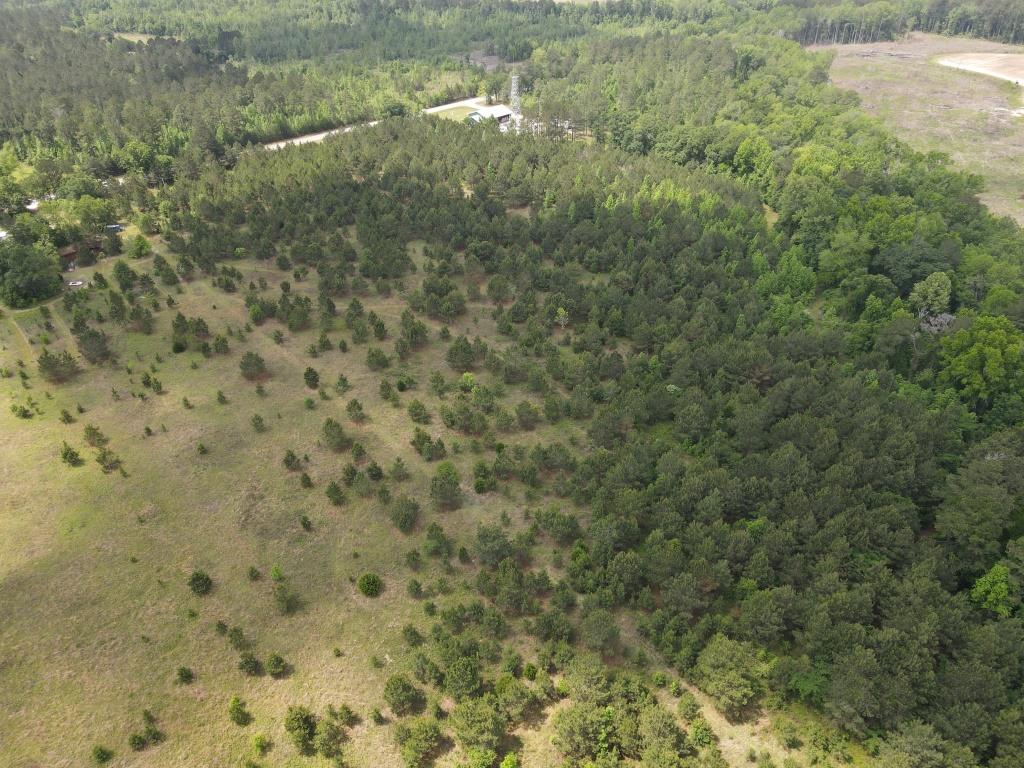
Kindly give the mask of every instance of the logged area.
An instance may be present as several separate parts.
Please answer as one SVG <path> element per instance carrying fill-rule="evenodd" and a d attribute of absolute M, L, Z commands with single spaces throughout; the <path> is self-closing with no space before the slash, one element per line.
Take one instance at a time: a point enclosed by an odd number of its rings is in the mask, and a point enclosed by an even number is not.
<path fill-rule="evenodd" d="M 1024 84 L 1024 48 L 978 40 L 914 33 L 904 40 L 830 47 L 836 56 L 829 75 L 838 86 L 857 91 L 864 109 L 882 120 L 890 130 L 920 151 L 947 152 L 958 167 L 984 177 L 984 191 L 979 196 L 995 214 L 1010 216 L 1024 224 L 1024 115 L 1021 91 L 1011 80 Z"/>

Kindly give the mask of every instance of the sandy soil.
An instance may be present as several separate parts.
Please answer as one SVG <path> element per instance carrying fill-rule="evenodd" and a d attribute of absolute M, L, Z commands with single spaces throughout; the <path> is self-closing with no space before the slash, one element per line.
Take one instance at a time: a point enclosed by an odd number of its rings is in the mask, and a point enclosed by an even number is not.
<path fill-rule="evenodd" d="M 953 68 L 986 75 L 1014 82 L 1019 85 L 1024 81 L 1024 54 L 1008 53 L 961 53 L 939 58 L 937 63 Z"/>

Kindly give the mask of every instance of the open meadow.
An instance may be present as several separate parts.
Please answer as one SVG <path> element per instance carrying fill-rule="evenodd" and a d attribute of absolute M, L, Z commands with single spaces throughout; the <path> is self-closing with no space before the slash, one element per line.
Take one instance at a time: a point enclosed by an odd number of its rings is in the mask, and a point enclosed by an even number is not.
<path fill-rule="evenodd" d="M 466 599 L 473 568 L 456 564 L 450 572 L 429 557 L 417 575 L 405 565 L 406 553 L 418 546 L 421 535 L 404 535 L 393 527 L 380 500 L 346 489 L 347 502 L 335 507 L 323 492 L 349 459 L 321 446 L 321 426 L 328 416 L 339 420 L 372 460 L 387 470 L 401 457 L 412 475 L 391 489 L 426 501 L 433 464 L 426 464 L 409 444 L 413 428 L 405 409 L 411 394 L 428 405 L 437 432 L 439 399 L 426 386 L 431 370 L 446 370 L 436 341 L 401 371 L 418 382 L 398 408 L 380 398 L 380 375 L 366 368 L 366 348 L 338 329 L 327 333 L 334 343 L 348 337 L 348 354 L 331 349 L 312 359 L 306 351 L 319 334 L 310 329 L 274 343 L 270 327 L 257 327 L 225 355 L 172 354 L 169 322 L 176 311 L 206 319 L 213 331 L 241 330 L 247 321 L 241 294 L 227 294 L 198 279 L 173 292 L 177 307 L 158 311 L 153 335 L 125 334 L 114 341 L 119 365 L 91 369 L 72 383 L 56 387 L 39 380 L 34 362 L 46 340 L 54 350 L 69 345 L 68 318 L 57 301 L 47 322 L 37 309 L 5 313 L 0 320 L 0 366 L 30 375 L 24 385 L 16 374 L 0 382 L 0 510 L 0 601 L 6 608 L 0 632 L 0 726 L 8 766 L 81 766 L 93 743 L 113 745 L 120 758 L 113 765 L 235 765 L 250 753 L 253 734 L 266 733 L 274 743 L 269 765 L 310 765 L 296 754 L 281 726 L 287 705 L 303 703 L 318 711 L 347 702 L 361 717 L 345 753 L 352 765 L 400 765 L 391 737 L 368 719 L 387 677 L 410 664 L 400 630 L 409 623 L 428 629 L 422 602 L 408 596 L 405 583 L 414 575 L 428 587 L 443 578 L 455 593 L 448 600 Z M 426 517 L 438 520 L 459 545 L 468 544 L 478 522 L 497 524 L 504 514 L 512 531 L 524 526 L 522 490 L 478 495 L 469 491 L 463 508 Z M 294 670 L 282 679 L 244 676 L 237 668 L 237 651 L 214 629 L 218 620 L 241 629 L 258 658 L 279 652 Z M 123 745 L 146 708 L 154 713 L 168 740 L 135 758 Z M 82 438 L 85 424 L 98 426 L 122 461 L 125 474 L 103 472 Z M 269 368 L 262 395 L 239 374 L 239 357 L 248 350 L 261 354 Z M 276 565 L 302 604 L 292 617 L 275 608 L 270 572 Z M 363 302 L 393 329 L 406 302 L 397 295 Z M 487 315 L 477 306 L 451 329 L 472 334 L 494 332 Z M 240 729 L 226 718 L 228 701 L 240 695 L 254 717 L 253 725 Z M 380 574 L 386 587 L 378 599 L 363 597 L 353 582 L 367 571 Z M 243 261 L 244 283 L 262 278 L 275 290 L 284 276 L 278 271 Z M 185 582 L 195 568 L 211 574 L 215 586 L 208 596 L 192 595 Z M 286 450 L 296 451 L 314 486 L 307 490 L 281 462 Z M 537 427 L 527 442 L 574 439 L 574 428 Z M 465 440 L 454 460 L 466 486 L 476 457 Z M 58 457 L 63 440 L 80 450 L 84 465 L 70 468 Z M 319 370 L 327 400 L 302 382 L 307 365 Z M 356 425 L 347 417 L 345 403 L 360 399 L 369 419 Z M 9 405 L 30 400 L 39 406 L 32 419 L 16 419 Z M 154 394 L 139 382 L 145 372 L 159 378 L 164 393 Z M 177 685 L 174 673 L 183 665 L 195 671 L 195 683 Z M 343 397 L 332 388 L 341 373 L 352 388 Z M 262 415 L 267 431 L 256 433 L 250 419 Z M 295 293 L 313 292 L 309 281 L 294 284 Z M 62 408 L 73 414 L 73 424 L 59 421 Z M 74 276 L 88 279 L 93 269 L 83 269 Z M 444 435 L 453 455 L 460 449 Z"/>

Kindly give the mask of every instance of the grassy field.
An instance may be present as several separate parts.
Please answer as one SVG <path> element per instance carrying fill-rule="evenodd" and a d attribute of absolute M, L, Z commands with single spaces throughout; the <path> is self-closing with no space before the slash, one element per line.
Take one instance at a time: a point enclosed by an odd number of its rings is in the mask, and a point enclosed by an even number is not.
<path fill-rule="evenodd" d="M 445 119 L 460 121 L 465 119 L 470 114 L 475 111 L 475 108 L 466 106 L 457 106 L 436 113 L 436 116 Z"/>
<path fill-rule="evenodd" d="M 951 55 L 970 53 L 1021 53 L 1024 49 L 986 41 L 915 33 L 899 42 L 839 46 L 831 49 L 836 52 L 830 75 L 837 85 L 857 91 L 865 110 L 882 120 L 889 129 L 918 150 L 946 152 L 960 168 L 983 176 L 987 186 L 981 198 L 995 214 L 1010 216 L 1024 224 L 1024 163 L 1021 156 L 1024 145 L 1024 117 L 1014 113 L 1021 105 L 1021 90 L 1011 82 L 945 66 L 938 60 Z"/>
<path fill-rule="evenodd" d="M 329 705 L 348 704 L 362 717 L 345 748 L 347 766 L 401 766 L 390 725 L 374 725 L 368 716 L 375 706 L 386 711 L 381 691 L 389 674 L 411 671 L 411 653 L 400 632 L 410 622 L 426 635 L 433 621 L 405 587 L 414 575 L 430 590 L 444 578 L 453 592 L 435 599 L 439 606 L 477 599 L 474 566 L 430 560 L 415 574 L 405 565 L 405 553 L 421 545 L 426 523 L 437 519 L 458 545 L 470 546 L 478 522 L 506 524 L 512 533 L 528 526 L 527 510 L 554 501 L 509 482 L 482 496 L 471 491 L 472 466 L 477 459 L 469 440 L 443 427 L 437 414 L 442 401 L 426 386 L 432 370 L 456 378 L 444 362 L 439 323 L 430 321 L 430 347 L 382 373 L 368 370 L 365 345 L 356 344 L 338 318 L 328 337 L 349 342 L 349 351 L 307 352 L 320 331 L 311 329 L 274 341 L 275 321 L 241 334 L 247 319 L 242 293 L 224 293 L 204 277 L 169 291 L 177 306 L 158 310 L 154 334 L 127 333 L 106 322 L 119 363 L 86 369 L 70 384 L 47 385 L 34 364 L 43 347 L 75 349 L 63 303 L 0 315 L 0 366 L 11 373 L 0 386 L 0 603 L 6 608 L 0 628 L 0 764 L 17 768 L 86 766 L 94 744 L 114 749 L 113 766 L 247 766 L 255 733 L 268 735 L 274 745 L 258 766 L 327 766 L 325 759 L 299 756 L 282 727 L 287 706 L 301 703 L 322 714 Z M 345 505 L 332 506 L 323 491 L 352 457 L 320 445 L 322 423 L 330 415 L 386 470 L 400 456 L 412 473 L 408 481 L 388 483 L 393 495 L 406 494 L 420 500 L 425 513 L 416 531 L 404 536 L 389 522 L 382 502 L 348 489 Z M 404 407 L 415 396 L 435 417 L 426 431 L 443 437 L 462 479 L 466 502 L 458 511 L 436 512 L 429 501 L 429 481 L 437 464 L 426 464 L 409 443 L 414 427 Z M 782 749 L 765 715 L 750 723 L 729 723 L 702 694 L 700 700 L 730 766 L 746 765 L 748 750 L 770 753 L 777 762 L 803 752 Z M 229 354 L 171 353 L 170 322 L 176 311 L 206 319 L 213 334 L 231 331 Z M 244 676 L 237 667 L 238 653 L 215 628 L 218 621 L 241 628 L 258 658 L 279 652 L 294 668 L 285 679 Z M 551 716 L 567 702 L 557 702 L 515 734 L 523 766 L 551 767 L 561 759 L 552 743 Z M 585 424 L 566 421 L 500 437 L 508 444 L 583 443 Z M 502 344 L 486 301 L 472 301 L 451 330 Z M 416 276 L 390 296 L 362 295 L 363 306 L 380 314 L 394 336 Z M 126 471 L 104 474 L 82 436 L 86 423 L 100 427 Z M 142 729 L 142 710 L 152 711 L 167 741 L 137 753 L 128 748 L 128 735 Z M 294 615 L 282 616 L 272 597 L 272 567 L 279 567 L 303 604 Z M 265 358 L 269 372 L 262 395 L 239 374 L 238 359 L 250 349 Z M 398 409 L 380 397 L 379 380 L 409 373 L 419 383 Z M 243 286 L 264 279 L 272 296 L 288 275 L 256 261 L 239 261 Z M 564 574 L 552 542 L 540 539 L 531 564 L 558 579 Z M 378 599 L 364 598 L 353 582 L 367 570 L 382 575 L 386 589 Z M 281 460 L 289 447 L 302 458 L 315 486 L 307 490 Z M 185 584 L 194 568 L 207 571 L 215 581 L 211 594 L 197 598 Z M 509 644 L 530 661 L 538 650 L 519 619 Z M 230 723 L 227 703 L 237 694 L 255 718 L 246 728 Z M 656 659 L 623 612 L 619 617 L 624 643 Z M 316 367 L 331 399 L 323 400 L 302 382 L 306 366 Z M 85 464 L 71 468 L 58 458 L 62 440 L 79 449 Z M 351 397 L 362 401 L 370 420 L 358 425 L 346 416 L 345 405 Z M 146 371 L 160 379 L 166 392 L 154 394 L 140 383 Z M 108 263 L 75 271 L 73 278 L 89 281 L 97 270 L 110 275 Z M 183 665 L 196 672 L 193 685 L 178 685 L 174 673 Z M 460 763 L 460 751 L 451 748 L 435 762 L 442 768 Z M 292 292 L 315 296 L 315 279 L 293 282 Z M 341 373 L 353 387 L 342 396 L 331 387 Z M 258 435 L 249 423 L 254 414 L 262 415 L 269 429 Z M 16 418 L 10 405 L 31 405 L 33 418 Z M 507 408 L 526 395 L 516 389 L 504 401 Z M 72 425 L 58 419 L 62 408 L 75 415 Z M 421 245 L 411 244 L 413 257 L 422 268 Z M 138 272 L 150 269 L 145 259 L 131 264 Z M 97 291 L 90 306 L 106 309 Z"/>
<path fill-rule="evenodd" d="M 115 765 L 234 765 L 247 754 L 253 733 L 266 732 L 276 742 L 266 765 L 310 765 L 288 744 L 280 723 L 288 704 L 305 703 L 318 710 L 347 701 L 364 717 L 347 750 L 352 765 L 398 765 L 388 728 L 373 726 L 365 719 L 370 708 L 381 704 L 383 681 L 408 660 L 398 632 L 407 621 L 429 628 L 420 603 L 406 596 L 404 554 L 418 544 L 419 535 L 403 536 L 389 523 L 379 501 L 350 495 L 344 507 L 332 507 L 322 491 L 349 458 L 316 445 L 324 418 L 335 416 L 385 469 L 400 455 L 412 471 L 412 478 L 392 489 L 421 499 L 428 510 L 427 489 L 432 469 L 408 445 L 413 429 L 405 411 L 382 401 L 377 390 L 381 375 L 368 371 L 365 347 L 350 343 L 349 353 L 329 352 L 314 360 L 304 351 L 318 332 L 306 330 L 278 345 L 270 338 L 276 323 L 256 329 L 225 356 L 170 355 L 169 324 L 174 310 L 161 310 L 154 335 L 118 335 L 119 367 L 90 368 L 74 382 L 56 388 L 42 383 L 32 363 L 46 337 L 54 349 L 68 343 L 67 321 L 56 302 L 49 332 L 39 311 L 7 312 L 0 322 L 0 364 L 16 371 L 20 359 L 31 376 L 26 390 L 16 375 L 0 382 L 0 510 L 0 579 L 0 601 L 6 608 L 0 635 L 0 728 L 5 766 L 81 766 L 94 743 L 109 744 L 119 753 Z M 451 535 L 467 545 L 478 521 L 496 522 L 505 511 L 516 529 L 524 523 L 522 493 L 477 495 L 469 490 L 464 508 L 438 517 Z M 182 313 L 205 316 L 214 332 L 245 325 L 242 294 L 224 294 L 204 280 L 187 284 L 176 298 Z M 259 657 L 279 651 L 296 669 L 287 680 L 244 677 L 236 668 L 237 653 L 213 629 L 217 619 L 243 628 Z M 444 344 L 436 342 L 405 369 L 421 383 L 415 394 L 434 412 L 433 433 L 445 432 L 436 415 L 439 401 L 425 387 L 430 371 L 439 367 Z M 81 436 L 86 422 L 100 427 L 123 462 L 128 476 L 104 475 Z M 315 365 L 326 384 L 345 372 L 354 389 L 306 409 L 302 370 Z M 134 755 L 124 744 L 145 708 L 152 710 L 169 736 L 165 744 Z M 296 615 L 282 618 L 273 604 L 267 571 L 278 564 L 305 604 Z M 244 350 L 259 351 L 272 373 L 263 398 L 238 373 L 238 360 Z M 443 575 L 457 588 L 450 600 L 472 598 L 467 567 L 446 575 L 430 560 L 419 578 L 426 584 Z M 306 491 L 281 462 L 288 447 L 309 456 L 308 471 L 316 486 Z M 352 581 L 371 569 L 383 576 L 387 589 L 376 601 L 360 596 Z M 255 724 L 241 729 L 228 721 L 225 707 L 233 694 L 249 702 Z M 193 597 L 184 582 L 194 567 L 209 571 L 217 585 L 208 597 Z M 406 301 L 397 296 L 364 302 L 394 328 Z M 487 312 L 476 306 L 453 331 L 493 332 Z M 139 375 L 152 366 L 167 392 L 140 400 Z M 362 427 L 347 420 L 343 406 L 349 397 L 361 399 L 371 419 Z M 62 439 L 79 449 L 87 463 L 71 469 L 57 459 Z M 241 263 L 246 282 L 264 276 L 273 288 L 283 273 Z M 14 418 L 9 403 L 37 401 L 40 412 L 29 421 Z M 196 684 L 175 686 L 173 673 L 182 664 L 196 670 Z M 474 456 L 467 450 L 455 458 L 467 490 Z M 523 435 L 527 443 L 556 439 L 554 427 Z M 85 411 L 69 426 L 57 419 L 62 407 L 74 412 L 78 403 Z M 270 429 L 258 436 L 249 424 L 254 412 L 263 415 Z M 246 575 L 251 564 L 265 575 L 254 583 Z M 556 438 L 566 440 L 573 431 L 560 424 Z M 304 513 L 314 524 L 310 533 L 299 524 Z M 217 389 L 226 392 L 229 404 L 217 404 Z M 313 292 L 312 280 L 294 289 Z"/>

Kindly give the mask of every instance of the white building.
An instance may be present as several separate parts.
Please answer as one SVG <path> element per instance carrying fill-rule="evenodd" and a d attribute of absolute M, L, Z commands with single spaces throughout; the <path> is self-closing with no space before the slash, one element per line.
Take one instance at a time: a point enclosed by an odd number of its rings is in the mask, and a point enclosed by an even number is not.
<path fill-rule="evenodd" d="M 508 132 L 512 126 L 513 122 L 513 111 L 508 107 L 504 105 L 485 105 L 477 108 L 465 118 L 468 122 L 480 123 L 486 120 L 493 119 L 497 121 L 499 128 L 502 132 Z"/>

